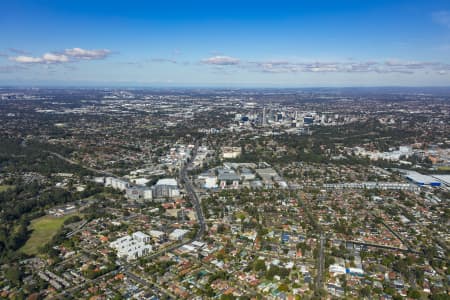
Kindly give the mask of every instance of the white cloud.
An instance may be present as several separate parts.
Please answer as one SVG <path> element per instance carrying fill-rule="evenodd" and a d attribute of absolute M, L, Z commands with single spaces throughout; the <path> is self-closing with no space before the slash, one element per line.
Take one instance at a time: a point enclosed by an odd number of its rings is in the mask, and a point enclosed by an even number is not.
<path fill-rule="evenodd" d="M 70 49 L 65 49 L 64 54 L 73 58 L 80 59 L 88 60 L 99 59 L 103 59 L 107 57 L 111 52 L 111 51 L 107 49 L 89 50 L 84 49 L 80 48 L 72 48 Z"/>
<path fill-rule="evenodd" d="M 203 63 L 230 68 L 237 68 L 248 71 L 266 73 L 378 73 L 383 74 L 388 73 L 413 74 L 419 71 L 435 71 L 450 70 L 450 64 L 435 62 L 405 61 L 399 60 L 373 61 L 362 61 L 358 62 L 353 60 L 337 61 L 325 61 L 303 62 L 283 60 L 273 61 L 242 61 L 236 58 L 232 58 L 221 56 L 217 56 L 202 60 Z"/>
<path fill-rule="evenodd" d="M 45 53 L 42 57 L 43 60 L 48 63 L 60 63 L 67 62 L 69 61 L 69 57 L 63 54 Z"/>
<path fill-rule="evenodd" d="M 63 54 L 49 53 L 45 53 L 42 57 L 24 56 L 24 55 L 12 57 L 9 58 L 9 60 L 19 63 L 29 64 L 34 63 L 50 64 L 57 63 L 62 63 L 69 62 L 69 57 Z"/>
<path fill-rule="evenodd" d="M 205 64 L 216 65 L 238 65 L 240 62 L 240 60 L 236 58 L 228 56 L 222 56 L 218 55 L 220 56 L 215 56 L 208 58 L 202 60 L 201 62 Z"/>
<path fill-rule="evenodd" d="M 41 63 L 43 62 L 43 58 L 38 57 L 24 56 L 23 55 L 21 56 L 9 57 L 9 60 L 20 63 Z"/>
<path fill-rule="evenodd" d="M 103 59 L 107 57 L 112 51 L 106 49 L 92 50 L 88 50 L 80 48 L 72 48 L 70 49 L 65 49 L 64 52 L 48 52 L 39 57 L 30 56 L 22 55 L 9 57 L 9 60 L 19 63 L 30 64 L 38 64 L 36 63 L 44 64 L 67 63 L 82 60 L 92 60 Z"/>
<path fill-rule="evenodd" d="M 449 28 L 450 28 L 450 11 L 437 11 L 432 14 L 432 18 L 435 23 L 445 26 Z"/>
<path fill-rule="evenodd" d="M 430 62 L 410 61 L 390 60 L 389 60 L 385 62 L 385 65 L 395 68 L 415 69 L 422 69 L 428 67 L 432 67 L 438 65 L 440 64 L 438 63 L 434 62 Z"/>

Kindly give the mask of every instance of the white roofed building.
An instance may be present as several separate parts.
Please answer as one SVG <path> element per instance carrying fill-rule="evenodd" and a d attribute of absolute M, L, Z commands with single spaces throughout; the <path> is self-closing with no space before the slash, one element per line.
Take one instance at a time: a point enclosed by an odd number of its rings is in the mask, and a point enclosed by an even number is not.
<path fill-rule="evenodd" d="M 137 187 L 128 187 L 126 190 L 126 197 L 131 200 L 138 201 L 148 200 L 152 200 L 153 196 L 153 192 L 151 188 L 147 187 L 139 187 L 135 186 Z"/>
<path fill-rule="evenodd" d="M 116 250 L 119 258 L 123 258 L 129 260 L 133 260 L 148 254 L 152 251 L 152 245 L 145 244 L 150 240 L 150 236 L 147 235 L 141 232 L 136 232 L 131 235 L 125 236 L 114 241 L 110 243 L 110 247 Z"/>
<path fill-rule="evenodd" d="M 157 182 L 153 188 L 153 194 L 154 198 L 172 198 L 179 197 L 180 195 L 180 191 L 176 179 L 170 178 L 164 178 L 166 179 L 161 179 Z"/>
<path fill-rule="evenodd" d="M 121 191 L 125 191 L 129 186 L 129 184 L 127 181 L 120 179 L 112 177 L 106 177 L 105 180 L 105 186 L 107 187 L 111 187 L 115 189 L 117 189 Z"/>
<path fill-rule="evenodd" d="M 155 185 L 157 186 L 160 185 L 172 186 L 177 187 L 178 185 L 176 179 L 172 178 L 165 178 L 163 179 L 159 179 Z"/>
<path fill-rule="evenodd" d="M 184 229 L 176 229 L 171 233 L 169 235 L 169 239 L 172 240 L 182 240 L 189 231 Z"/>

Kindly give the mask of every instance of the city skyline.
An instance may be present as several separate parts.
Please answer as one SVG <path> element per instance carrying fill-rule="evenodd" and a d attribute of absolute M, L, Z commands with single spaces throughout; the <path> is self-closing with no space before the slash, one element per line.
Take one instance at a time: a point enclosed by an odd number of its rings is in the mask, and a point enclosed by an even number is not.
<path fill-rule="evenodd" d="M 67 2 L 39 1 L 16 1 L 3 4 L 5 15 L 0 22 L 0 26 L 8 29 L 0 32 L 0 85 L 98 86 L 191 86 L 256 87 L 369 86 L 448 86 L 450 74 L 450 4 L 445 1 L 378 1 L 374 3 L 361 3 L 357 1 L 322 1 L 312 4 L 307 1 L 253 2 L 240 3 L 235 1 L 213 4 L 201 1 L 191 4 L 173 2 L 168 4 L 139 2 L 97 1 L 93 4 L 86 1 Z"/>

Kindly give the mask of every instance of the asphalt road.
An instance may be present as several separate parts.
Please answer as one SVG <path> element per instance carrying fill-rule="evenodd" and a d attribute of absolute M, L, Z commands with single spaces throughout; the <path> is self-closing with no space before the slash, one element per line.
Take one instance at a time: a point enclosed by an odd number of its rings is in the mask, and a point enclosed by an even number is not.
<path fill-rule="evenodd" d="M 205 221 L 201 205 L 198 196 L 190 179 L 186 171 L 193 166 L 189 163 L 184 165 L 180 170 L 180 179 L 183 183 L 187 194 L 192 203 L 195 210 L 199 226 L 199 229 L 194 237 L 186 241 L 180 243 L 174 244 L 160 251 L 146 257 L 150 259 L 154 259 L 165 254 L 182 246 L 193 242 L 201 239 L 205 233 L 206 229 Z M 124 267 L 124 273 L 131 279 L 146 287 L 150 287 L 153 285 L 143 278 L 140 277 L 133 273 L 134 264 L 128 262 Z M 193 149 L 193 156 L 191 162 L 195 158 L 197 146 Z"/>
<path fill-rule="evenodd" d="M 319 252 L 318 265 L 318 269 L 316 281 L 316 292 L 320 292 L 318 291 L 323 288 L 323 274 L 325 262 L 324 261 L 324 251 L 325 241 L 325 237 L 322 233 L 320 236 L 320 245 Z"/>
<path fill-rule="evenodd" d="M 50 154 L 56 157 L 69 163 L 74 165 L 78 165 L 87 170 L 91 171 L 91 172 L 104 175 L 104 176 L 117 177 L 117 176 L 109 172 L 92 168 L 92 167 L 81 165 L 81 164 L 63 156 L 55 152 L 47 151 Z"/>
<path fill-rule="evenodd" d="M 197 231 L 196 235 L 192 240 L 193 242 L 202 238 L 206 230 L 206 226 L 202 209 L 200 201 L 193 185 L 187 173 L 187 170 L 192 168 L 192 163 L 187 163 L 180 169 L 179 176 L 180 180 L 184 185 L 187 194 L 192 203 L 195 210 L 199 226 L 199 230 Z M 190 161 L 194 161 L 196 154 L 197 156 L 197 151 L 198 145 L 196 144 L 194 150 L 193 148 L 193 153 L 192 157 Z"/>
<path fill-rule="evenodd" d="M 182 246 L 201 239 L 206 231 L 206 226 L 202 209 L 198 196 L 191 181 L 187 173 L 188 168 L 192 167 L 192 163 L 186 163 L 180 170 L 180 179 L 184 184 L 185 189 L 194 207 L 199 225 L 199 229 L 194 237 L 184 242 L 174 244 L 162 250 L 147 256 L 147 258 L 154 259 Z M 89 280 L 79 285 L 73 287 L 57 295 L 52 299 L 57 299 L 62 296 L 66 295 L 89 284 L 91 284 L 109 275 L 114 275 L 121 271 L 126 274 L 129 278 L 147 288 L 150 288 L 154 285 L 145 279 L 133 273 L 136 262 L 132 263 L 126 263 L 119 270 L 115 270 L 105 274 L 93 280 Z M 94 172 L 110 176 L 114 176 L 113 174 L 93 169 L 94 168 L 85 167 L 85 168 Z M 77 164 L 77 163 L 60 155 L 57 153 L 50 153 L 72 164 Z M 191 160 L 192 162 L 194 159 L 196 154 L 197 146 L 193 149 L 193 156 Z"/>

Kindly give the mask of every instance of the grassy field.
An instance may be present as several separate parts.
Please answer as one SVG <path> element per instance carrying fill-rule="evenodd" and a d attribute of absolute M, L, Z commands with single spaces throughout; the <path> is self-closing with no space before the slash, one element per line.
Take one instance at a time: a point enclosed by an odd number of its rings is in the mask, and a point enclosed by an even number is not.
<path fill-rule="evenodd" d="M 74 214 L 61 217 L 45 216 L 32 220 L 29 228 L 32 232 L 31 236 L 26 243 L 20 250 L 24 253 L 31 255 L 34 255 L 38 253 L 38 249 L 48 243 L 58 231 L 62 226 L 65 220 L 72 216 Z"/>
<path fill-rule="evenodd" d="M 14 188 L 14 186 L 10 185 L 0 185 L 0 192 L 2 192 L 12 188 Z"/>

